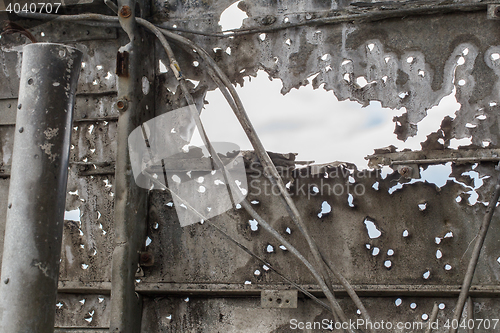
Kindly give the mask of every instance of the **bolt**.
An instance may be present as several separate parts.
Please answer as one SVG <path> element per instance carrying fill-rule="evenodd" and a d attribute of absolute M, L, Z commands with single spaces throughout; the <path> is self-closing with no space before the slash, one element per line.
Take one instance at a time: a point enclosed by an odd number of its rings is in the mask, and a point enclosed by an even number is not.
<path fill-rule="evenodd" d="M 496 7 L 495 7 L 494 11 L 494 15 L 497 17 L 500 17 L 500 6 Z"/>
<path fill-rule="evenodd" d="M 261 21 L 261 24 L 264 25 L 270 25 L 276 22 L 276 17 L 269 15 L 265 16 Z"/>
<path fill-rule="evenodd" d="M 153 266 L 154 262 L 154 255 L 150 252 L 141 252 L 140 255 L 140 266 L 143 266 L 148 267 Z"/>
<path fill-rule="evenodd" d="M 128 104 L 126 100 L 119 100 L 116 105 L 117 105 L 118 110 L 123 111 L 127 110 Z"/>
<path fill-rule="evenodd" d="M 127 18 L 131 16 L 132 12 L 130 7 L 128 6 L 122 6 L 120 10 L 120 16 L 124 17 L 122 18 Z"/>
<path fill-rule="evenodd" d="M 151 254 L 146 252 L 144 253 L 142 253 L 141 256 L 141 262 L 149 262 L 151 259 Z"/>
<path fill-rule="evenodd" d="M 412 168 L 408 166 L 403 166 L 397 171 L 401 174 L 400 175 L 406 178 L 409 178 L 411 176 Z"/>

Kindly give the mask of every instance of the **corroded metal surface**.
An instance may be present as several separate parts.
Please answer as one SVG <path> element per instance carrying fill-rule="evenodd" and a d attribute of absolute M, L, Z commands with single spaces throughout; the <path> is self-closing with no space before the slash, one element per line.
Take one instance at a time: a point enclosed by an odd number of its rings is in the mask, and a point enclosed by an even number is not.
<path fill-rule="evenodd" d="M 74 99 L 79 75 L 82 52 L 62 44 L 48 43 L 36 43 L 24 47 L 16 122 L 16 131 L 12 157 L 12 173 L 8 198 L 8 210 L 5 225 L 5 232 L 0 291 L 0 331 L 5 333 L 26 331 L 53 332 L 55 313 L 54 308 L 45 306 L 54 302 L 57 294 L 65 205 L 65 197 L 68 174 L 71 131 L 73 116 Z M 32 313 L 31 307 L 39 308 L 38 312 Z"/>
<path fill-rule="evenodd" d="M 56 303 L 56 323 L 55 321 L 56 333 L 58 328 L 62 330 L 65 328 L 72 328 L 77 327 L 84 328 L 109 329 L 109 295 L 91 294 L 59 294 Z"/>
<path fill-rule="evenodd" d="M 420 120 L 445 97 L 453 93 L 461 106 L 452 119 L 447 117 L 417 152 L 399 152 L 394 149 L 377 151 L 374 162 L 379 166 L 403 163 L 385 178 L 378 172 L 358 172 L 350 164 L 312 167 L 293 172 L 294 162 L 281 160 L 285 178 L 310 231 L 327 256 L 361 294 L 374 320 L 422 320 L 422 314 L 430 315 L 434 300 L 445 304 L 437 318 L 450 318 L 472 247 L 495 177 L 494 162 L 430 165 L 419 160 L 464 157 L 495 158 L 499 140 L 499 112 L 500 20 L 487 20 L 486 1 L 433 2 L 274 1 L 241 1 L 238 6 L 248 14 L 242 28 L 268 29 L 264 32 L 224 38 L 184 34 L 208 51 L 234 84 L 243 84 L 243 78 L 262 70 L 283 82 L 282 94 L 308 84 L 334 92 L 331 99 L 351 100 L 364 105 L 379 100 L 382 106 L 407 111 L 394 120 L 396 134 L 403 140 L 416 133 Z M 65 222 L 59 290 L 62 304 L 57 319 L 58 332 L 70 327 L 86 332 L 100 332 L 109 326 L 108 296 L 99 304 L 99 295 L 110 293 L 112 245 L 114 241 L 115 159 L 117 152 L 117 100 L 115 72 L 116 51 L 128 41 L 113 29 L 83 28 L 52 22 L 32 29 L 39 38 L 54 41 L 71 41 L 86 53 L 77 95 L 66 211 L 74 213 Z M 211 228 L 209 223 L 180 228 L 170 195 L 156 190 L 150 193 L 147 237 L 143 248 L 154 255 L 154 264 L 137 272 L 136 291 L 145 295 L 143 332 L 218 332 L 290 332 L 290 318 L 308 321 L 329 316 L 309 301 L 299 300 L 299 309 L 259 309 L 261 290 L 290 288 L 280 278 Z M 289 277 L 319 296 L 319 289 L 307 270 L 239 208 L 214 218 L 212 222 Z M 1 197 L 8 189 L 20 60 L 18 45 L 26 41 L 8 36 L 0 42 L 0 144 L 1 180 L 0 207 L 6 212 L 6 199 Z M 153 1 L 153 20 L 167 27 L 219 33 L 219 15 L 235 1 L 173 1 Z M 477 318 L 495 318 L 499 303 L 493 297 L 500 295 L 500 244 L 497 240 L 500 218 L 495 215 L 473 282 L 472 292 Z M 276 229 L 308 256 L 307 247 L 258 167 L 252 167 L 250 156 L 247 165 L 250 198 L 256 208 Z M 156 96 L 147 109 L 157 116 L 186 104 L 171 70 L 160 70 L 159 58 L 169 68 L 163 49 L 158 43 L 150 48 L 156 62 L 155 77 L 148 76 Z M 216 89 L 200 59 L 173 44 L 183 74 L 193 82 L 190 88 L 198 108 L 202 107 L 207 90 Z M 395 9 L 412 10 L 435 4 L 435 11 L 426 10 L 422 16 L 399 14 L 385 20 Z M 422 182 L 420 176 L 433 170 L 449 181 L 438 185 Z M 462 151 L 447 149 L 452 139 L 470 138 L 473 145 Z M 340 299 L 350 318 L 358 318 L 350 300 Z M 467 5 L 466 11 L 445 10 L 444 6 Z M 335 20 L 335 24 L 308 24 L 323 18 Z M 289 29 L 272 31 L 277 25 L 298 25 Z M 344 298 L 343 288 L 338 284 L 333 289 Z M 260 328 L 254 317 L 264 322 Z M 393 303 L 400 297 L 403 305 Z M 412 167 L 407 173 L 400 167 Z"/>
<path fill-rule="evenodd" d="M 142 332 L 146 333 L 161 332 L 239 332 L 243 333 L 264 332 L 276 333 L 295 332 L 343 332 L 335 327 L 335 322 L 327 311 L 315 306 L 310 300 L 299 299 L 297 309 L 277 309 L 259 308 L 260 298 L 216 298 L 208 299 L 192 297 L 184 298 L 167 297 L 146 299 Z M 452 314 L 455 300 L 447 298 L 429 298 L 425 299 L 393 296 L 381 298 L 364 298 L 363 300 L 367 307 L 378 308 L 372 317 L 372 322 L 381 325 L 392 325 L 392 329 L 382 329 L 378 331 L 399 333 L 410 332 L 423 332 L 429 323 L 429 319 L 435 301 L 441 308 L 438 313 L 437 322 L 439 328 L 432 331 L 438 333 L 443 333 L 447 331 L 445 327 L 446 321 Z M 499 303 L 490 299 L 474 298 L 474 319 L 488 319 L 493 324 L 492 318 L 496 318 L 499 310 Z M 346 309 L 346 313 L 351 322 L 360 324 L 359 329 L 366 328 L 357 320 L 362 320 L 354 306 L 348 299 L 338 299 L 341 306 Z M 491 325 L 489 330 L 483 328 L 474 331 L 480 333 L 491 331 Z"/>
<path fill-rule="evenodd" d="M 254 34 L 225 38 L 194 36 L 194 40 L 208 51 L 234 82 L 243 83 L 243 77 L 256 74 L 257 70 L 264 69 L 271 77 L 283 80 L 282 94 L 310 83 L 315 87 L 333 91 L 338 100 L 350 99 L 366 105 L 375 100 L 380 101 L 383 107 L 396 109 L 405 108 L 407 112 L 395 120 L 398 137 L 403 140 L 416 134 L 417 124 L 427 115 L 427 110 L 438 104 L 442 98 L 456 91 L 457 100 L 462 106 L 453 121 L 444 124 L 439 136 L 434 139 L 443 138 L 444 142 L 441 147 L 448 146 L 451 138 L 459 139 L 472 136 L 472 144 L 480 146 L 487 140 L 494 146 L 498 140 L 498 132 L 493 124 L 497 122 L 498 88 L 494 85 L 498 80 L 498 32 L 499 21 L 487 19 L 485 10 L 450 15 L 406 16 L 400 19 L 392 19 L 366 23 L 353 21 L 336 24 L 304 26 L 262 34 Z M 318 8 L 312 5 L 297 4 L 272 6 L 256 1 L 246 1 L 244 5 L 239 5 L 251 16 L 243 22 L 248 26 L 268 27 L 252 17 L 279 17 L 281 21 L 287 16 L 289 24 L 303 20 L 294 10 L 304 14 Z M 191 9 L 189 20 L 169 14 L 172 19 L 165 25 L 198 31 L 219 31 L 218 22 L 202 7 Z M 193 56 L 186 56 L 181 66 L 190 77 L 199 81 L 198 92 L 206 86 L 213 87 L 208 77 L 200 68 L 193 66 Z"/>
<path fill-rule="evenodd" d="M 463 174 L 467 167 L 455 168 L 456 178 L 440 189 L 434 184 L 418 182 L 397 190 L 399 174 L 395 173 L 383 179 L 375 172 L 351 170 L 340 167 L 326 167 L 314 176 L 306 168 L 296 173 L 290 189 L 310 231 L 329 260 L 355 285 L 368 285 L 367 290 L 376 291 L 376 285 L 402 285 L 443 286 L 460 285 L 467 262 L 467 247 L 476 234 L 486 207 L 481 203 L 472 206 L 468 204 L 470 178 Z M 154 192 L 151 198 L 149 225 L 150 249 L 157 259 L 154 267 L 144 268 L 145 275 L 141 283 L 155 282 L 169 290 L 169 283 L 215 283 L 240 284 L 250 281 L 257 289 L 259 284 L 282 283 L 279 277 L 263 269 L 261 264 L 227 241 L 207 224 L 181 228 L 178 224 L 172 201 L 168 195 Z M 296 281 L 307 284 L 315 283 L 306 269 L 262 229 L 252 227 L 251 218 L 243 210 L 234 210 L 213 219 L 214 223 Z M 256 210 L 293 244 L 302 249 L 305 242 L 280 204 L 280 198 L 271 192 L 277 193 L 264 178 L 255 173 L 249 176 L 249 200 L 254 203 Z M 497 286 L 500 271 L 498 242 L 494 236 L 500 227 L 498 223 L 494 222 L 476 273 L 474 285 Z M 366 220 L 372 222 L 381 233 L 370 239 Z M 490 179 L 485 179 L 484 192 L 480 193 L 479 201 L 488 200 Z M 482 172 L 494 173 L 489 167 L 483 166 Z M 440 258 L 435 257 L 438 250 L 441 254 Z M 430 276 L 424 278 L 426 271 Z"/>

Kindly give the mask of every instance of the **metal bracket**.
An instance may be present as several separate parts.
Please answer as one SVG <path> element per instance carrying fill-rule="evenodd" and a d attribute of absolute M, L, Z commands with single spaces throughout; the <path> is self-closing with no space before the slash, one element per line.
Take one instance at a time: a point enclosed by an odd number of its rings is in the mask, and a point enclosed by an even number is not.
<path fill-rule="evenodd" d="M 129 53 L 126 51 L 122 52 L 117 52 L 117 57 L 116 74 L 121 77 L 129 77 Z"/>
<path fill-rule="evenodd" d="M 297 290 L 263 290 L 261 293 L 261 308 L 297 308 L 297 302 L 298 294 Z"/>

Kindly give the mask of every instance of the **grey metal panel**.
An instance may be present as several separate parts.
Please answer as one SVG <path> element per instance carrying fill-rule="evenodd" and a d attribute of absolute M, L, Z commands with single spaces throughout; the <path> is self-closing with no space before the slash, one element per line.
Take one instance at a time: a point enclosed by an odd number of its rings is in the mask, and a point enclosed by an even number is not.
<path fill-rule="evenodd" d="M 495 59 L 499 49 L 498 20 L 487 20 L 485 3 L 484 10 L 476 12 L 456 12 L 451 15 L 403 16 L 399 19 L 392 19 L 369 22 L 350 20 L 336 24 L 306 26 L 267 32 L 265 40 L 261 40 L 258 33 L 228 38 L 217 38 L 195 35 L 189 37 L 206 49 L 233 82 L 243 84 L 243 78 L 255 75 L 258 70 L 265 70 L 271 77 L 281 79 L 283 83 L 282 94 L 311 83 L 315 87 L 333 91 L 338 100 L 351 100 L 367 106 L 371 101 L 380 101 L 383 107 L 398 109 L 405 108 L 407 112 L 397 118 L 396 132 L 401 140 L 416 134 L 416 124 L 426 116 L 428 110 L 454 91 L 461 106 L 454 120 L 444 124 L 443 133 L 431 137 L 427 145 L 441 148 L 448 145 L 451 138 L 472 137 L 472 143 L 480 147 L 483 141 L 490 141 L 493 147 L 499 143 L 497 126 L 490 126 L 497 123 L 499 103 L 498 89 L 499 61 Z M 268 27 L 258 22 L 265 13 L 271 17 L 289 17 L 292 21 L 296 17 L 319 8 L 319 4 L 296 2 L 289 5 L 272 5 L 267 2 L 247 1 L 243 7 L 250 17 L 245 21 L 264 29 Z M 189 19 L 181 18 L 177 21 L 169 21 L 166 25 L 198 31 L 219 31 L 218 20 L 205 14 L 205 7 L 189 7 L 190 14 Z M 200 95 L 204 87 L 215 88 L 202 66 L 193 66 L 193 53 L 185 53 L 179 60 L 185 76 L 201 82 L 196 89 Z M 175 92 L 170 73 L 160 74 L 160 79 Z M 330 17 L 345 14 L 334 9 L 330 13 Z M 486 121 L 478 120 L 477 115 L 486 115 Z M 364 79 L 368 84 L 357 83 L 357 79 Z M 445 144 L 438 143 L 437 138 L 444 138 Z M 180 18 L 185 8 L 180 8 L 179 13 Z M 283 25 L 282 21 L 277 20 L 275 25 Z M 297 13 L 292 10 L 303 6 Z M 160 50 L 158 56 L 165 59 Z M 222 9 L 214 5 L 214 10 Z M 298 21 L 308 21 L 299 17 Z M 225 52 L 230 47 L 231 53 Z"/>
<path fill-rule="evenodd" d="M 93 294 L 67 294 L 59 293 L 56 305 L 56 321 L 55 323 L 56 331 L 63 332 L 67 329 L 72 331 L 78 329 L 83 332 L 88 333 L 93 332 L 93 329 L 104 329 L 109 327 L 109 295 Z"/>
<path fill-rule="evenodd" d="M 117 39 L 117 32 L 115 28 L 108 28 L 88 26 L 89 27 L 76 27 L 74 23 L 66 22 L 57 22 L 51 21 L 40 25 L 38 25 L 30 29 L 30 32 L 36 37 L 39 42 L 48 42 L 73 43 L 76 41 L 102 40 Z M 20 24 L 24 26 L 23 23 L 29 26 L 30 25 L 29 21 L 25 22 L 21 21 Z"/>
<path fill-rule="evenodd" d="M 423 183 L 409 184 L 391 194 L 387 193 L 400 176 L 396 173 L 384 179 L 368 173 L 351 174 L 349 170 L 340 168 L 326 168 L 319 176 L 298 176 L 290 189 L 311 233 L 326 256 L 353 285 L 412 285 L 433 286 L 460 285 L 468 259 L 468 246 L 476 234 L 485 209 L 483 203 L 469 206 L 466 199 L 456 203 L 456 196 L 467 196 L 464 186 L 452 182 L 438 190 L 435 185 Z M 229 242 L 206 223 L 181 228 L 176 219 L 176 215 L 169 196 L 155 191 L 151 197 L 149 237 L 152 241 L 148 248 L 155 255 L 155 266 L 144 268 L 145 276 L 143 282 L 244 284 L 247 280 L 253 284 L 244 287 L 250 289 L 257 284 L 282 283 L 279 277 L 262 269 L 262 264 Z M 314 280 L 302 265 L 263 230 L 251 231 L 249 217 L 243 210 L 232 210 L 213 219 L 213 223 L 222 229 L 298 283 L 314 284 Z M 256 202 L 255 209 L 309 258 L 304 240 L 281 206 L 280 198 L 272 194 L 266 179 L 255 174 L 249 177 L 249 200 Z M 494 235 L 500 232 L 500 217 L 496 216 L 492 225 L 475 276 L 474 284 L 499 286 L 500 273 L 500 243 Z M 366 218 L 373 221 L 381 233 L 380 237 L 370 239 L 364 222 Z M 331 206 L 331 213 L 318 217 L 324 200 Z M 348 185 L 353 196 L 353 208 L 348 205 Z M 488 197 L 489 185 L 485 185 L 480 201 Z M 372 188 L 374 182 L 379 182 L 379 191 Z M 418 205 L 426 202 L 426 209 L 421 211 Z M 436 258 L 437 249 L 442 252 L 442 258 Z M 383 265 L 388 259 L 392 265 L 388 268 Z M 488 171 L 493 175 L 494 171 L 489 163 Z M 273 252 L 268 252 L 267 245 L 273 246 Z M 316 194 L 313 189 L 315 185 L 321 192 Z M 409 233 L 409 237 L 402 237 L 405 230 Z M 329 173 L 330 178 L 324 178 L 325 171 Z M 348 182 L 351 175 L 356 183 Z M 445 237 L 450 231 L 454 237 Z M 440 238 L 440 243 L 436 245 L 436 237 Z M 373 256 L 375 247 L 379 253 Z M 426 271 L 431 275 L 424 279 Z M 451 270 L 444 269 L 449 263 Z M 260 269 L 261 275 L 253 274 Z M 290 235 L 285 231 L 290 227 Z"/>
<path fill-rule="evenodd" d="M 63 242 L 60 272 L 60 281 L 65 282 L 79 281 L 83 283 L 88 282 L 108 282 L 111 278 L 111 257 L 113 249 L 113 227 L 114 175 L 100 175 L 84 177 L 80 177 L 78 167 L 73 165 L 71 169 L 68 184 L 68 193 L 66 199 L 66 211 L 76 210 L 80 215 L 80 220 L 66 220 L 64 226 Z"/>
<path fill-rule="evenodd" d="M 109 332 L 109 328 L 57 328 L 57 326 L 54 330 L 55 333 L 96 333 Z"/>
<path fill-rule="evenodd" d="M 116 39 L 116 33 L 113 31 L 106 33 L 106 29 L 102 28 L 93 28 L 91 32 L 98 31 L 103 32 L 111 38 L 104 41 L 98 40 L 91 40 L 90 35 L 86 36 L 83 41 L 79 41 L 78 34 L 81 34 L 81 29 L 69 28 L 75 25 L 65 24 L 66 30 L 59 31 L 61 34 L 66 31 L 69 36 L 66 40 L 72 40 L 66 44 L 81 50 L 84 54 L 82 62 L 82 69 L 79 80 L 78 93 L 95 93 L 112 92 L 116 91 L 115 73 L 116 59 L 116 54 L 121 43 L 120 39 Z M 17 41 L 16 37 L 8 36 L 2 38 L 2 43 L 0 46 L 0 80 L 3 84 L 0 87 L 0 99 L 4 99 L 17 98 L 19 84 L 20 68 L 22 57 L 22 47 L 26 42 L 23 37 Z M 57 31 L 62 28 L 55 23 L 51 21 L 50 25 L 57 25 L 53 29 Z M 54 41 L 53 36 L 47 36 L 47 39 Z M 76 36 L 70 34 L 75 30 Z M 39 29 L 44 26 L 40 26 L 35 29 Z"/>
<path fill-rule="evenodd" d="M 210 333 L 220 332 L 237 333 L 252 333 L 319 332 L 333 332 L 328 327 L 333 319 L 329 312 L 319 307 L 309 299 L 299 299 L 297 309 L 272 309 L 260 307 L 260 298 L 232 298 L 162 297 L 164 298 L 145 298 L 142 333 L 171 332 L 195 333 L 199 332 Z M 437 317 L 439 328 L 432 331 L 438 333 L 448 332 L 445 326 L 447 320 L 452 316 L 455 299 L 445 298 L 421 298 L 392 296 L 394 297 L 365 298 L 361 299 L 371 311 L 372 323 L 382 325 L 382 320 L 387 326 L 389 321 L 393 328 L 378 331 L 396 333 L 412 333 L 423 332 L 430 321 L 421 319 L 424 314 L 430 317 L 434 302 L 444 305 L 444 309 L 440 309 Z M 476 333 L 492 332 L 493 320 L 498 319 L 498 314 L 500 310 L 500 303 L 492 299 L 474 298 L 474 319 L 488 319 L 491 325 L 489 331 L 483 327 L 479 330 L 476 322 Z M 339 303 L 345 310 L 348 319 L 355 324 L 360 317 L 354 304 L 348 299 L 340 298 Z M 304 328 L 308 321 L 312 326 L 308 329 Z M 343 332 L 336 328 L 333 321 L 334 332 Z M 402 323 L 403 328 L 398 330 L 398 323 Z M 395 302 L 399 297 L 401 301 L 400 305 Z M 466 330 L 460 329 L 459 333 L 466 333 Z M 410 325 L 409 328 L 405 329 L 403 325 Z M 318 323 L 313 330 L 314 321 Z M 299 329 L 299 321 L 303 326 Z M 411 304 L 416 306 L 413 310 Z"/>
<path fill-rule="evenodd" d="M 115 105 L 116 101 L 116 93 L 111 92 L 111 93 L 105 95 L 95 94 L 77 96 L 75 100 L 74 121 L 76 123 L 84 121 L 92 121 L 92 119 L 113 120 L 117 118 L 118 112 Z M 0 99 L 0 125 L 11 125 L 15 124 L 18 103 L 16 98 L 10 99 Z"/>
<path fill-rule="evenodd" d="M 77 95 L 75 103 L 75 121 L 82 121 L 94 118 L 118 117 L 118 111 L 116 108 L 116 93 L 111 93 L 108 95 L 91 94 L 89 95 Z"/>
<path fill-rule="evenodd" d="M 90 163 L 95 162 L 110 162 L 115 160 L 116 150 L 117 121 L 103 121 L 79 122 L 74 124 L 73 129 L 71 156 L 70 155 L 71 161 L 78 162 L 86 162 Z"/>
<path fill-rule="evenodd" d="M 489 139 L 495 147 L 498 141 L 498 107 L 488 103 L 498 101 L 496 65 L 486 59 L 498 46 L 498 21 L 487 21 L 485 12 L 441 16 L 411 17 L 372 23 L 353 23 L 316 27 L 312 26 L 267 34 L 265 42 L 255 35 L 225 39 L 189 36 L 207 49 L 234 82 L 242 82 L 243 77 L 262 69 L 284 81 L 284 92 L 304 84 L 306 79 L 319 72 L 313 83 L 334 91 L 337 98 L 355 100 L 363 104 L 375 99 L 390 107 L 406 107 L 414 120 L 455 88 L 463 105 L 445 138 L 473 135 L 473 144 Z M 421 293 L 455 295 L 470 252 L 466 252 L 484 212 L 482 205 L 468 206 L 466 190 L 454 182 L 438 191 L 429 184 L 411 184 L 389 196 L 387 189 L 403 181 L 396 173 L 385 180 L 378 179 L 380 191 L 370 188 L 376 179 L 355 179 L 366 186 L 367 194 L 354 197 L 354 208 L 349 207 L 346 194 L 337 196 L 299 194 L 297 201 L 315 238 L 358 290 L 392 295 L 389 300 L 384 298 L 367 300 L 367 309 L 375 308 L 382 318 L 386 315 L 407 317 L 409 298 L 402 298 L 406 308 L 392 306 L 395 296 Z M 203 224 L 180 229 L 177 223 L 174 209 L 165 205 L 171 198 L 156 192 L 151 195 L 149 234 L 152 242 L 148 249 L 156 255 L 154 267 L 143 267 L 144 274 L 136 288 L 142 293 L 180 293 L 257 295 L 262 288 L 287 288 L 277 276 L 262 269 L 263 266 Z M 104 238 L 98 223 L 103 223 L 103 231 L 112 230 L 112 202 L 109 197 L 112 190 L 104 185 L 107 176 L 79 177 L 76 165 L 71 171 L 72 192 L 79 189 L 79 196 L 69 194 L 67 209 L 82 208 L 82 225 L 66 221 L 65 243 L 71 250 L 63 254 L 60 288 L 76 292 L 109 291 L 110 232 Z M 192 306 L 180 299 L 146 300 L 144 329 L 154 333 L 163 328 L 166 332 L 197 331 L 202 320 L 207 332 L 222 330 L 231 332 L 235 323 L 254 333 L 255 323 L 248 318 L 269 319 L 269 314 L 258 311 L 258 299 L 223 299 L 199 300 Z M 317 287 L 302 266 L 261 230 L 251 231 L 246 213 L 236 209 L 214 220 L 248 247 L 274 264 L 276 268 L 315 291 Z M 218 31 L 218 16 L 232 1 L 178 3 L 157 1 L 156 12 L 169 15 L 164 24 L 206 31 Z M 113 128 L 101 122 L 81 125 L 75 133 L 79 143 L 72 152 L 74 160 L 107 161 L 115 155 Z M 279 18 L 293 12 L 298 15 L 288 15 L 293 23 L 303 20 L 307 13 L 329 12 L 334 4 L 346 9 L 350 1 L 333 2 L 318 1 L 307 4 L 301 1 L 278 2 L 289 7 L 281 8 L 266 1 L 245 1 L 250 18 L 245 22 L 246 26 L 259 26 L 264 13 Z M 104 93 L 111 87 L 102 77 L 114 71 L 115 50 L 105 41 L 81 43 L 97 53 L 97 60 L 89 59 L 81 92 Z M 498 267 L 499 245 L 495 238 L 499 220 L 495 216 L 473 285 L 491 295 L 498 295 Z M 301 249 L 306 249 L 305 243 L 284 213 L 277 198 L 253 195 L 260 203 L 254 207 L 282 232 L 288 225 L 293 233 L 284 235 Z M 176 85 L 169 72 L 158 77 L 157 102 L 158 114 L 182 105 L 181 96 L 174 96 Z M 195 90 L 198 101 L 213 84 L 205 77 L 201 66 L 192 67 L 193 57 L 174 49 L 185 75 L 201 82 Z M 0 59 L 9 65 L 0 70 L 1 83 L 0 97 L 16 96 L 15 69 L 18 62 L 13 52 L 2 53 Z M 100 117 L 114 103 L 114 97 L 94 95 L 89 102 L 77 98 L 77 118 L 80 102 L 87 117 Z M 366 216 L 371 217 L 383 233 L 378 239 L 369 239 L 363 221 Z M 0 134 L 3 160 L 9 165 L 10 130 L 7 126 Z M 286 332 L 287 314 L 273 313 L 278 324 L 268 324 L 278 332 Z M 418 309 L 412 315 L 430 314 L 432 300 L 417 299 Z M 479 200 L 486 200 L 493 184 L 488 179 L 478 192 Z M 469 165 L 454 168 L 457 180 L 470 184 L 461 173 L 472 170 Z M 308 301 L 300 310 L 304 319 L 317 317 Z M 403 117 L 399 129 L 402 138 L 412 129 L 408 119 Z M 318 219 L 323 200 L 331 204 L 332 212 Z M 466 47 L 470 50 L 464 67 L 454 65 Z M 478 166 L 482 174 L 494 175 L 492 163 Z M 353 83 L 361 76 L 374 83 L 362 88 Z M 360 6 L 389 6 L 387 2 L 358 4 L 358 12 L 367 11 Z M 485 300 L 479 307 L 496 309 L 498 302 Z M 455 237 L 443 239 L 437 245 L 434 237 L 442 237 L 451 230 Z M 475 82 L 474 86 L 458 86 L 458 79 Z M 484 111 L 488 121 L 481 122 L 473 117 Z M 90 251 L 92 242 L 99 242 L 96 256 Z M 100 127 L 103 131 L 97 143 L 92 137 Z M 393 260 L 390 271 L 383 266 L 385 259 Z M 104 57 L 107 61 L 100 73 L 96 68 Z M 417 204 L 428 202 L 426 211 L 419 211 Z M 180 314 L 171 321 L 165 318 L 175 311 Z M 464 127 L 467 122 L 478 123 L 475 129 Z M 301 183 L 315 183 L 318 179 L 300 179 Z M 266 253 L 267 244 L 273 244 L 274 253 Z M 375 246 L 381 250 L 377 257 L 371 254 Z M 440 260 L 435 257 L 438 248 L 444 254 Z M 445 301 L 450 316 L 453 304 Z M 443 269 L 447 262 L 453 267 L 449 272 Z M 422 278 L 427 269 L 431 272 L 429 279 Z M 400 92 L 410 92 L 407 97 L 399 98 Z M 403 230 L 409 230 L 409 237 L 402 238 Z M 385 63 L 385 56 L 393 57 L 393 62 Z M 409 56 L 416 58 L 412 64 L 406 63 Z M 355 310 L 342 300 L 352 315 Z M 454 200 L 459 194 L 463 198 L 460 204 Z M 223 314 L 223 322 L 218 324 L 218 314 Z M 95 127 L 91 136 L 88 132 L 91 124 Z M 81 267 L 82 263 L 90 264 L 86 271 Z M 223 51 L 231 46 L 231 56 Z M 235 318 L 233 322 L 224 322 L 224 318 Z M 425 70 L 425 77 L 419 76 L 419 70 Z M 394 255 L 387 256 L 388 249 L 394 250 Z M 289 37 L 292 41 L 289 48 L 285 42 Z M 165 57 L 161 49 L 156 56 Z M 97 221 L 97 210 L 103 215 Z M 215 46 L 223 49 L 213 53 Z M 329 53 L 326 61 L 320 58 Z M 332 186 L 335 180 L 325 181 Z M 343 78 L 348 73 L 349 83 Z M 343 65 L 345 59 L 353 62 Z M 346 183 L 344 177 L 337 182 Z"/>
<path fill-rule="evenodd" d="M 114 162 L 116 151 L 116 144 L 117 122 L 113 119 L 109 119 L 109 121 L 103 120 L 84 122 L 78 122 L 74 124 L 72 134 L 72 145 L 70 153 L 70 161 L 88 163 L 92 168 L 92 163 Z M 0 137 L 1 143 L 0 160 L 3 166 L 9 167 L 11 163 L 14 132 L 15 126 L 0 126 Z"/>

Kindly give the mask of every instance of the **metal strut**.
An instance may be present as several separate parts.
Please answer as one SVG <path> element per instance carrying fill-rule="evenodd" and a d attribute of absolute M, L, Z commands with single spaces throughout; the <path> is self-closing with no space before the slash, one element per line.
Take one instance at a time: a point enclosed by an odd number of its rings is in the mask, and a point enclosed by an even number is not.
<path fill-rule="evenodd" d="M 63 45 L 47 43 L 38 43 L 24 46 L 23 57 L 10 184 L 0 287 L 0 333 L 22 333 L 27 332 L 48 333 L 54 331 L 55 311 L 63 228 L 74 100 L 81 65 L 82 51 Z"/>

